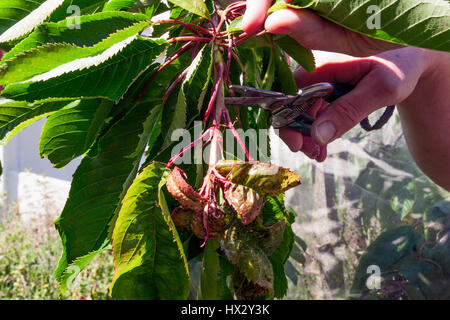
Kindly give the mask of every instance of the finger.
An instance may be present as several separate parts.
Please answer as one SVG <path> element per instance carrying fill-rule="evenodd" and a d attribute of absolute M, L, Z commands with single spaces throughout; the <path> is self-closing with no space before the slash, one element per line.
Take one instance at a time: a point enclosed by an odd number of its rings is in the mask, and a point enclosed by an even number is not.
<path fill-rule="evenodd" d="M 283 9 L 275 12 L 268 17 L 265 23 L 265 28 L 267 32 L 278 34 L 285 34 L 289 35 L 305 47 L 315 50 L 320 50 L 344 53 L 354 56 L 366 56 L 376 54 L 386 50 L 398 48 L 399 46 L 379 40 L 372 39 L 346 29 L 338 25 L 326 20 L 309 10 L 305 10 Z"/>
<path fill-rule="evenodd" d="M 313 125 L 311 135 L 315 142 L 323 146 L 333 141 L 341 136 L 355 126 L 375 110 L 388 105 L 393 105 L 397 103 L 399 98 L 397 91 L 398 86 L 394 83 L 400 83 L 401 79 L 397 79 L 389 74 L 381 74 L 375 69 L 367 74 L 357 85 L 354 90 L 330 104 L 320 113 Z"/>
<path fill-rule="evenodd" d="M 267 15 L 267 13 L 272 3 L 272 0 L 247 0 L 247 6 L 246 11 L 243 18 L 243 29 L 246 33 L 251 34 L 257 33 L 264 25 Z"/>
<path fill-rule="evenodd" d="M 327 156 L 327 147 L 318 145 L 311 137 L 305 137 L 300 133 L 294 130 L 286 128 L 279 129 L 279 136 L 286 144 L 292 152 L 297 152 L 301 151 L 310 158 L 319 162 L 323 162 Z"/>
<path fill-rule="evenodd" d="M 327 82 L 346 83 L 355 85 L 357 83 L 373 69 L 374 61 L 370 59 L 351 58 L 345 61 L 327 63 L 321 66 L 318 66 L 315 71 L 309 73 L 302 68 L 297 69 L 294 74 L 297 85 L 300 88 L 320 82 Z"/>
<path fill-rule="evenodd" d="M 318 145 L 311 137 L 303 137 L 303 145 L 301 151 L 310 158 L 319 162 L 323 162 L 325 160 L 327 153 L 327 147 Z"/>
<path fill-rule="evenodd" d="M 281 128 L 279 131 L 279 135 L 280 137 L 286 144 L 292 152 L 297 152 L 301 150 L 303 146 L 303 135 L 299 132 L 291 129 L 285 128 Z"/>

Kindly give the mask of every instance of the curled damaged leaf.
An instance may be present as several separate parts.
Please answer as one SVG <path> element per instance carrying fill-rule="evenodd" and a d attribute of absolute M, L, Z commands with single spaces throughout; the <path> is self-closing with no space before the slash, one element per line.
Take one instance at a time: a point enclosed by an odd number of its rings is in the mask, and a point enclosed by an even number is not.
<path fill-rule="evenodd" d="M 248 234 L 244 233 L 238 224 L 235 224 L 226 230 L 222 239 L 220 243 L 221 248 L 224 252 L 227 258 L 231 263 L 235 265 L 239 263 L 241 254 L 244 252 L 246 247 L 249 246 L 251 239 Z"/>
<path fill-rule="evenodd" d="M 258 230 L 259 236 L 260 234 L 258 243 L 267 255 L 271 255 L 280 245 L 283 241 L 284 233 L 286 226 L 286 220 L 284 219 L 270 226 L 266 227 L 262 226 L 262 230 Z"/>
<path fill-rule="evenodd" d="M 254 190 L 250 188 L 240 185 L 229 183 L 224 191 L 224 197 L 228 203 L 239 215 L 243 224 L 246 225 L 254 221 L 264 206 L 266 200 L 259 193 Z"/>
<path fill-rule="evenodd" d="M 280 246 L 283 241 L 286 227 L 286 220 L 284 219 L 269 226 L 263 226 L 261 219 L 257 219 L 255 223 L 245 226 L 235 223 L 225 230 L 220 243 L 221 248 L 230 262 L 235 265 L 241 262 L 241 258 L 248 249 L 248 247 L 260 247 L 266 255 L 270 255 Z"/>
<path fill-rule="evenodd" d="M 174 223 L 176 227 L 182 231 L 189 230 L 193 232 L 195 236 L 201 239 L 205 239 L 206 235 L 206 232 L 203 220 L 203 211 L 195 212 L 191 210 L 183 208 L 181 205 L 173 210 L 171 216 Z M 208 238 L 212 239 L 217 238 L 221 235 L 224 230 L 226 226 L 226 214 L 219 209 L 217 209 L 216 218 L 212 215 L 208 215 L 208 223 L 209 233 Z"/>
<path fill-rule="evenodd" d="M 171 217 L 176 227 L 180 229 L 181 230 L 188 230 L 191 228 L 191 224 L 193 220 L 193 216 L 195 215 L 195 212 L 191 210 L 187 209 L 184 209 L 181 205 L 173 210 Z"/>
<path fill-rule="evenodd" d="M 268 295 L 268 296 L 272 296 L 274 292 L 274 275 L 271 262 L 263 251 L 257 247 L 249 246 L 242 254 L 239 263 L 235 269 L 233 276 L 233 285 L 236 294 L 239 298 L 246 299 Z"/>
<path fill-rule="evenodd" d="M 209 231 L 208 238 L 213 239 L 217 238 L 221 235 L 224 230 L 226 220 L 224 212 L 219 209 L 216 209 L 217 214 L 215 218 L 213 215 L 208 215 L 208 225 Z M 200 212 L 193 215 L 191 226 L 192 231 L 197 237 L 201 239 L 205 239 L 206 235 L 206 231 L 203 220 L 203 213 Z"/>
<path fill-rule="evenodd" d="M 196 212 L 202 211 L 207 202 L 207 201 L 188 184 L 185 179 L 186 175 L 182 169 L 175 167 L 168 176 L 167 179 L 166 185 L 169 192 L 181 205 L 184 209 L 189 209 Z"/>
<path fill-rule="evenodd" d="M 273 295 L 274 289 L 274 275 L 272 265 L 266 254 L 258 247 L 252 232 L 245 227 L 239 224 L 235 224 L 226 230 L 223 238 L 221 239 L 220 246 L 229 261 L 235 266 L 232 281 L 235 293 L 239 299 L 250 299 L 255 297 L 259 297 L 267 295 Z"/>
<path fill-rule="evenodd" d="M 301 179 L 296 173 L 286 168 L 267 163 L 257 162 L 227 161 L 221 161 L 217 163 L 216 168 L 219 173 L 224 176 L 230 181 L 236 184 L 243 185 L 253 189 L 263 196 L 276 196 L 288 190 L 301 184 Z"/>
<path fill-rule="evenodd" d="M 257 297 L 262 297 L 267 295 L 271 295 L 271 292 L 273 292 L 273 289 L 262 286 L 257 283 L 250 281 L 236 268 L 232 276 L 232 282 L 235 293 L 238 299 L 243 300 L 248 300 L 253 299 Z"/>
<path fill-rule="evenodd" d="M 246 163 L 245 161 L 237 160 L 222 160 L 218 162 L 217 163 L 215 167 L 216 169 L 221 175 L 226 176 L 229 174 L 234 167 L 239 166 L 245 165 Z"/>

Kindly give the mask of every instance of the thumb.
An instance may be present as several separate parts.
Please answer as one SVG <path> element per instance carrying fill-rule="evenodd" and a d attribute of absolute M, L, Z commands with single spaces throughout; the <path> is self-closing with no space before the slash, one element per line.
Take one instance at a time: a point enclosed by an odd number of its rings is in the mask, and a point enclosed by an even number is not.
<path fill-rule="evenodd" d="M 257 33 L 259 29 L 264 26 L 264 22 L 267 16 L 267 12 L 271 6 L 272 0 L 247 0 L 247 7 L 242 21 L 243 29 L 246 33 L 251 34 Z"/>
<path fill-rule="evenodd" d="M 338 138 L 358 124 L 370 114 L 380 108 L 398 103 L 398 98 L 395 87 L 390 88 L 388 85 L 389 81 L 384 81 L 376 71 L 367 74 L 350 93 L 336 100 L 321 111 L 312 128 L 311 135 L 314 141 L 322 146 L 326 145 Z"/>

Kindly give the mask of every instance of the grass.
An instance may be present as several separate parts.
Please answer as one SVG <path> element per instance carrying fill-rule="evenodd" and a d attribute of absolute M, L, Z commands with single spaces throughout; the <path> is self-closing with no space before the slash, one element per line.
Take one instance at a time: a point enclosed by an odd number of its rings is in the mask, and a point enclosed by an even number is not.
<path fill-rule="evenodd" d="M 109 299 L 109 284 L 112 278 L 113 272 L 112 256 L 109 250 L 101 254 L 86 267 L 74 281 L 69 291 L 62 297 L 53 273 L 62 252 L 61 240 L 53 224 L 55 217 L 45 213 L 32 221 L 23 221 L 17 211 L 13 210 L 8 214 L 4 214 L 0 221 L 0 299 L 29 300 L 52 300 L 59 299 L 82 300 L 100 300 Z"/>

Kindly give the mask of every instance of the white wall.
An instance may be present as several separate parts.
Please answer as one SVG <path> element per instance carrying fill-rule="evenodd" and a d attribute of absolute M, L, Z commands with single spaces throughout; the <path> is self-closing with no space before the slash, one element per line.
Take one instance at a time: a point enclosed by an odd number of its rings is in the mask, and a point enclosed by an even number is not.
<path fill-rule="evenodd" d="M 42 128 L 45 122 L 45 118 L 27 127 L 27 128 L 12 138 L 6 146 L 0 147 L 0 152 L 3 171 L 0 188 L 8 202 L 13 202 L 18 200 L 19 210 L 24 215 L 46 211 L 59 211 L 64 204 L 68 193 L 73 173 L 80 162 L 80 158 L 76 159 L 70 163 L 63 169 L 55 169 L 48 159 L 41 159 L 39 152 L 39 141 Z"/>

